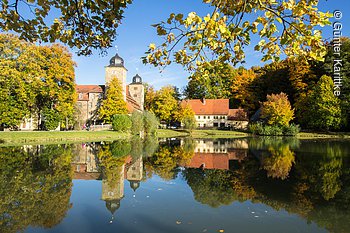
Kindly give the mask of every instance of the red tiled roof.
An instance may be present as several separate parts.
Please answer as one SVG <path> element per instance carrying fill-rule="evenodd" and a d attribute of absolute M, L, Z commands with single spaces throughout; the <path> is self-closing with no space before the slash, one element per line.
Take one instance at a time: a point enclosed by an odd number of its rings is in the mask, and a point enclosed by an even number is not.
<path fill-rule="evenodd" d="M 128 113 L 132 113 L 134 110 L 138 110 L 141 111 L 141 108 L 139 104 L 129 95 L 127 95 L 126 98 Z"/>
<path fill-rule="evenodd" d="M 182 101 L 181 105 L 189 104 L 193 110 L 196 116 L 197 115 L 228 115 L 229 111 L 229 99 L 205 99 L 204 101 L 199 99 L 194 99 L 190 100 L 186 100 Z"/>
<path fill-rule="evenodd" d="M 76 89 L 77 93 L 103 93 L 103 85 L 76 85 Z"/>

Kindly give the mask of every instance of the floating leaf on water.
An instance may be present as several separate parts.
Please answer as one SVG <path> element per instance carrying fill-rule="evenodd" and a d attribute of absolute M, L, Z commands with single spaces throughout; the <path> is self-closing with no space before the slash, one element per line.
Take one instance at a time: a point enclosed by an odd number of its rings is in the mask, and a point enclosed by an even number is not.
<path fill-rule="evenodd" d="M 224 232 L 224 230 L 222 229 L 220 229 L 219 232 Z"/>
<path fill-rule="evenodd" d="M 181 221 L 176 221 L 176 224 L 179 224 L 177 225 L 181 224 Z"/>

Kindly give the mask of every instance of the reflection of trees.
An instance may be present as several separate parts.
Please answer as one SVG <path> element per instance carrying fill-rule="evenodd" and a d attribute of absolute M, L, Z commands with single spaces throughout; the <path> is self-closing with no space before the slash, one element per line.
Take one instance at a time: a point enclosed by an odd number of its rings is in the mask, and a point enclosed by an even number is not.
<path fill-rule="evenodd" d="M 51 145 L 49 146 L 36 146 L 25 150 L 19 147 L 13 148 L 0 148 L 0 227 L 0 232 L 13 232 L 22 231 L 29 226 L 50 228 L 58 224 L 65 216 L 67 211 L 70 207 L 69 198 L 70 200 L 71 188 L 72 172 L 70 163 L 71 159 L 71 148 L 63 145 Z"/>
<path fill-rule="evenodd" d="M 347 142 L 319 142 L 305 141 L 289 144 L 287 140 L 253 139 L 250 143 L 251 155 L 235 166 L 233 171 L 189 169 L 184 170 L 184 177 L 193 191 L 195 199 L 200 202 L 215 207 L 229 204 L 235 201 L 243 201 L 250 200 L 255 203 L 263 203 L 277 210 L 284 210 L 296 214 L 325 228 L 331 232 L 347 232 L 350 227 L 350 175 L 350 148 Z M 258 168 L 262 166 L 268 170 L 267 174 Z M 278 176 L 282 179 L 270 179 Z M 287 180 L 285 175 L 289 175 Z"/>
<path fill-rule="evenodd" d="M 268 153 L 263 153 L 262 160 L 262 165 L 263 167 L 267 172 L 268 177 L 277 178 L 279 178 L 283 180 L 287 178 L 294 162 L 295 160 L 294 153 L 290 150 L 289 145 L 281 145 L 280 147 L 276 148 L 272 147 L 272 146 L 268 148 Z"/>
<path fill-rule="evenodd" d="M 150 177 L 152 176 L 152 172 L 167 180 L 174 179 L 177 175 L 179 171 L 178 166 L 181 165 L 185 165 L 190 161 L 194 154 L 194 146 L 192 151 L 189 147 L 185 147 L 178 144 L 173 144 L 169 143 L 164 145 L 164 144 L 159 147 L 157 151 L 153 155 L 153 156 L 148 158 L 144 163 L 147 171 L 147 176 Z"/>
<path fill-rule="evenodd" d="M 294 162 L 295 162 L 295 158 L 294 153 L 291 148 L 299 148 L 299 140 L 292 138 L 286 138 L 264 137 L 260 137 L 249 140 L 249 146 L 250 150 L 258 156 L 261 160 L 262 166 L 267 172 L 268 177 L 279 178 L 283 180 L 287 178 Z"/>
<path fill-rule="evenodd" d="M 98 154 L 99 165 L 102 170 L 102 173 L 105 180 L 107 180 L 108 184 L 112 186 L 117 184 L 120 177 L 121 170 L 123 165 L 125 164 L 125 160 L 126 156 L 130 154 L 131 149 L 131 145 L 127 141 L 119 140 L 121 141 L 107 142 L 103 145 L 102 144 Z"/>
<path fill-rule="evenodd" d="M 224 170 L 212 170 L 204 169 L 206 170 L 190 168 L 184 171 L 184 176 L 188 184 L 191 188 L 194 194 L 195 199 L 201 203 L 206 204 L 212 207 L 218 207 L 221 205 L 227 205 L 231 203 L 235 200 L 237 200 L 237 198 L 232 187 L 231 181 L 233 175 L 230 171 Z"/>

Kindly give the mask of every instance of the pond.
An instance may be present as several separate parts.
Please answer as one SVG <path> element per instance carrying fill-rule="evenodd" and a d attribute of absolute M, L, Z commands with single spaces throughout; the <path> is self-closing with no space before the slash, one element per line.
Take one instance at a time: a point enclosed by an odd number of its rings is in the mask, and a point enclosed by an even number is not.
<path fill-rule="evenodd" d="M 304 140 L 268 138 L 261 137 L 238 139 L 161 139 L 147 138 L 143 140 L 136 138 L 129 141 L 123 141 L 62 145 L 30 145 L 18 147 L 0 147 L 0 232 L 6 233 L 17 232 L 133 232 L 171 233 L 180 232 L 294 232 L 350 232 L 350 141 Z"/>

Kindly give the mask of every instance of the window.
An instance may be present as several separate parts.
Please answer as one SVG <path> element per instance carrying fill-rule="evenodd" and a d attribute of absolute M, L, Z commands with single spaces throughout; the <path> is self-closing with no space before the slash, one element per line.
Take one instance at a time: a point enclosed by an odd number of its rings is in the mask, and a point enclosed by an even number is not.
<path fill-rule="evenodd" d="M 134 90 L 137 90 L 139 88 L 135 87 L 134 86 Z"/>
<path fill-rule="evenodd" d="M 137 97 L 137 94 L 134 94 L 133 97 Z"/>
<path fill-rule="evenodd" d="M 83 97 L 83 93 L 79 93 L 79 99 L 82 99 Z"/>
<path fill-rule="evenodd" d="M 200 119 L 200 116 L 198 116 L 198 119 Z"/>
<path fill-rule="evenodd" d="M 206 116 L 202 117 L 205 119 L 206 119 Z"/>
<path fill-rule="evenodd" d="M 208 116 L 208 119 L 210 119 L 210 116 Z"/>

